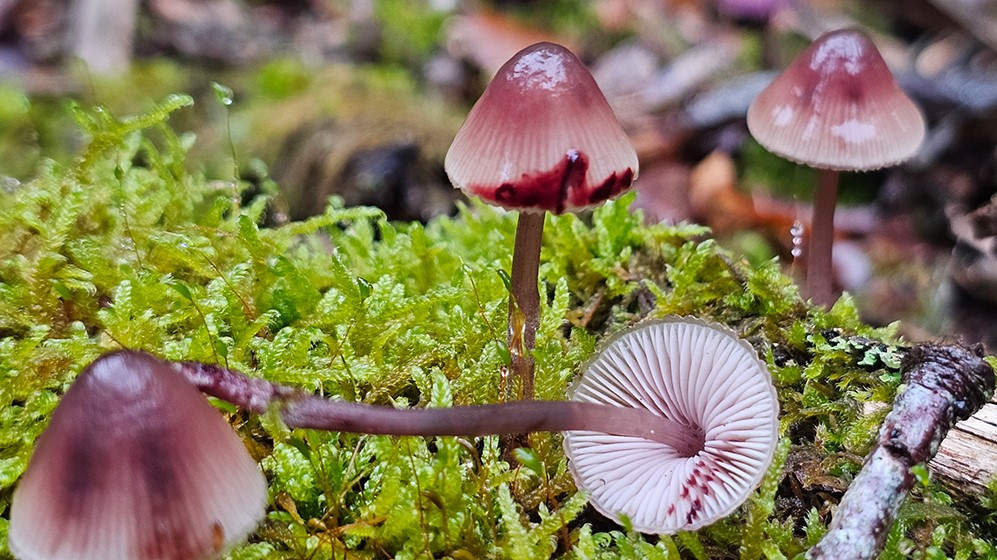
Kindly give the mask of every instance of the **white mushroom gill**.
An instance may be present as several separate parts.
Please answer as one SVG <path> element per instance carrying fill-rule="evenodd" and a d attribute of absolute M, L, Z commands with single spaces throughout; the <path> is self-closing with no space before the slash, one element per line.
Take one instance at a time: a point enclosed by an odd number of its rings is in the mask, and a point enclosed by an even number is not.
<path fill-rule="evenodd" d="M 625 514 L 637 530 L 652 533 L 671 533 L 699 528 L 731 513 L 758 484 L 772 460 L 778 437 L 778 403 L 770 374 L 753 349 L 726 327 L 691 318 L 672 318 L 642 325 L 617 336 L 587 367 L 570 395 L 574 400 L 644 408 L 705 433 L 705 447 L 693 456 L 684 455 L 667 445 L 632 437 L 619 437 L 593 432 L 567 431 L 564 444 L 578 485 L 589 493 L 592 506 L 614 520 Z"/>

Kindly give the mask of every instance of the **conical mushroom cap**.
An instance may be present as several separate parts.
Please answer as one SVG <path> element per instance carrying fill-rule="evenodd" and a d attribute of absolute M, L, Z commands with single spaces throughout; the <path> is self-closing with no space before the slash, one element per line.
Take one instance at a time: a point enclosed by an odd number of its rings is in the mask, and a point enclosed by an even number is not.
<path fill-rule="evenodd" d="M 192 560 L 213 557 L 252 530 L 264 513 L 267 487 L 261 472 L 238 437 L 215 408 L 168 363 L 139 352 L 120 352 L 103 356 L 86 368 L 63 397 L 46 429 L 38 439 L 34 454 L 15 492 L 11 509 L 9 548 L 21 560 L 89 559 L 116 560 Z"/>
<path fill-rule="evenodd" d="M 616 337 L 585 369 L 571 396 L 573 400 L 647 409 L 684 425 L 696 427 L 705 434 L 704 448 L 693 456 L 684 456 L 668 445 L 638 438 L 577 431 L 565 433 L 565 447 L 577 485 L 589 492 L 591 505 L 612 520 L 626 514 L 637 531 L 664 534 L 697 529 L 730 514 L 759 483 L 773 458 L 778 436 L 778 403 L 769 371 L 750 346 L 725 327 L 691 318 L 675 318 L 641 325 Z"/>
<path fill-rule="evenodd" d="M 756 140 L 770 151 L 783 157 L 812 167 L 838 170 L 865 171 L 895 165 L 911 157 L 923 141 L 926 127 L 921 112 L 899 87 L 872 41 L 860 31 L 849 29 L 828 33 L 818 38 L 791 63 L 788 68 L 757 96 L 749 108 L 747 119 L 748 128 Z"/>
<path fill-rule="evenodd" d="M 445 169 L 454 186 L 496 205 L 512 209 L 546 211 L 561 213 L 600 204 L 628 189 L 637 175 L 638 167 L 636 152 L 588 70 L 570 51 L 559 45 L 543 42 L 520 51 L 502 67 L 470 112 L 446 155 Z"/>

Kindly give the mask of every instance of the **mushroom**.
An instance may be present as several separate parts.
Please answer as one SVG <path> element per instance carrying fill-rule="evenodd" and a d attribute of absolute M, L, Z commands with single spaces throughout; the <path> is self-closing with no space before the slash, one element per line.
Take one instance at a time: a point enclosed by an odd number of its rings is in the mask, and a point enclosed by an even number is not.
<path fill-rule="evenodd" d="M 702 446 L 693 453 L 651 440 L 587 431 L 567 431 L 564 444 L 577 485 L 589 492 L 592 506 L 611 519 L 627 516 L 635 530 L 662 534 L 697 529 L 730 514 L 760 482 L 774 455 L 778 436 L 778 403 L 770 374 L 751 346 L 724 327 L 692 318 L 672 318 L 639 326 L 615 337 L 588 365 L 570 395 L 576 401 L 646 409 L 669 420 L 692 427 L 704 438 Z"/>
<path fill-rule="evenodd" d="M 523 398 L 533 398 L 533 350 L 539 319 L 538 268 L 545 212 L 560 213 L 596 206 L 628 189 L 638 173 L 636 152 L 588 70 L 569 50 L 557 44 L 542 42 L 523 49 L 504 64 L 471 110 L 445 157 L 445 169 L 453 185 L 492 204 L 519 211 L 511 276 L 508 337 L 513 373 L 519 378 Z"/>
<path fill-rule="evenodd" d="M 693 318 L 674 318 L 647 323 L 617 335 L 588 365 L 571 393 L 572 401 L 520 401 L 464 407 L 404 410 L 328 400 L 257 380 L 218 366 L 190 363 L 183 365 L 189 379 L 204 391 L 260 413 L 275 405 L 283 421 L 291 427 L 392 435 L 484 435 L 538 431 L 565 431 L 565 447 L 577 485 L 590 493 L 594 507 L 612 520 L 626 514 L 636 529 L 657 534 L 699 528 L 731 513 L 758 484 L 773 458 L 778 436 L 778 402 L 769 372 L 750 345 L 727 328 Z"/>
<path fill-rule="evenodd" d="M 402 410 L 358 403 L 336 402 L 211 364 L 164 362 L 142 352 L 124 351 L 103 356 L 86 368 L 58 405 L 15 492 L 11 509 L 9 547 L 22 560 L 93 558 L 161 560 L 210 558 L 247 534 L 262 516 L 266 498 L 265 480 L 236 435 L 194 387 L 259 414 L 274 408 L 289 427 L 390 435 L 483 435 L 565 430 L 565 448 L 578 486 L 590 492 L 595 509 L 614 519 L 627 514 L 637 530 L 660 533 L 697 528 L 733 511 L 759 482 L 773 456 L 777 434 L 777 403 L 769 374 L 750 346 L 725 328 L 690 318 L 676 318 L 644 324 L 617 336 L 590 363 L 573 392 L 573 401 L 520 401 L 464 407 Z"/>
<path fill-rule="evenodd" d="M 807 269 L 807 293 L 819 305 L 830 305 L 834 300 L 831 257 L 833 238 L 833 223 L 839 171 L 867 171 L 895 165 L 909 158 L 919 147 L 925 135 L 924 119 L 919 109 L 900 89 L 872 41 L 859 30 L 847 29 L 828 33 L 818 38 L 793 61 L 784 72 L 756 97 L 747 112 L 747 124 L 751 133 L 759 143 L 777 155 L 818 169 L 818 181 L 812 217 L 812 232 Z"/>
<path fill-rule="evenodd" d="M 12 498 L 8 548 L 21 560 L 92 559 L 192 560 L 212 557 L 247 535 L 262 517 L 268 493 L 265 479 L 243 444 L 216 409 L 168 363 L 139 352 L 122 351 L 103 356 L 87 367 L 64 395 L 42 436 Z"/>

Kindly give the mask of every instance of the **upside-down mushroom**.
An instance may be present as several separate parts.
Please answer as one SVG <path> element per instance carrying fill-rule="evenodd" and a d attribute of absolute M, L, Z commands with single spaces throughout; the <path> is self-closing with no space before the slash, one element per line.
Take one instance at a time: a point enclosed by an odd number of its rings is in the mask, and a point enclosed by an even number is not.
<path fill-rule="evenodd" d="M 572 400 L 645 410 L 691 428 L 702 439 L 698 449 L 683 449 L 644 439 L 587 431 L 567 431 L 564 444 L 577 485 L 589 492 L 592 505 L 611 520 L 626 515 L 636 530 L 653 533 L 669 533 L 700 528 L 730 514 L 760 482 L 774 455 L 778 436 L 778 402 L 768 369 L 749 345 L 725 327 L 690 318 L 675 318 L 641 325 L 616 336 L 588 365 L 573 390 Z"/>

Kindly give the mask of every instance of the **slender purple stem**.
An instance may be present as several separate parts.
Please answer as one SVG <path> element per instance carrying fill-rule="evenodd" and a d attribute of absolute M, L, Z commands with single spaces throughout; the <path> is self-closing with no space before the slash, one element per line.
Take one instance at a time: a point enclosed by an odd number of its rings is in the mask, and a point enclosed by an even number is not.
<path fill-rule="evenodd" d="M 813 207 L 810 248 L 807 264 L 807 294 L 816 304 L 827 307 L 835 301 L 833 281 L 832 253 L 834 230 L 834 218 L 839 177 L 838 171 L 819 168 L 817 188 Z"/>
<path fill-rule="evenodd" d="M 545 216 L 544 212 L 520 211 L 516 233 L 511 275 L 509 314 L 508 347 L 510 351 L 513 376 L 521 385 L 521 399 L 531 400 L 534 395 L 534 360 L 532 354 L 535 344 L 536 332 L 539 326 L 539 290 L 538 285 L 539 263 Z M 514 384 L 510 384 L 510 389 L 507 393 L 507 400 L 515 400 Z"/>
<path fill-rule="evenodd" d="M 484 405 L 444 408 L 397 409 L 358 403 L 330 400 L 263 380 L 250 378 L 239 372 L 219 366 L 184 361 L 180 367 L 181 373 L 203 392 L 235 404 L 255 413 L 262 413 L 273 407 L 277 408 L 282 419 L 289 427 L 372 434 L 429 436 L 452 435 L 474 436 L 525 433 L 537 431 L 594 431 L 613 435 L 637 437 L 670 445 L 685 457 L 694 455 L 704 448 L 704 436 L 701 430 L 675 422 L 646 410 L 591 403 L 564 401 L 521 401 Z"/>

